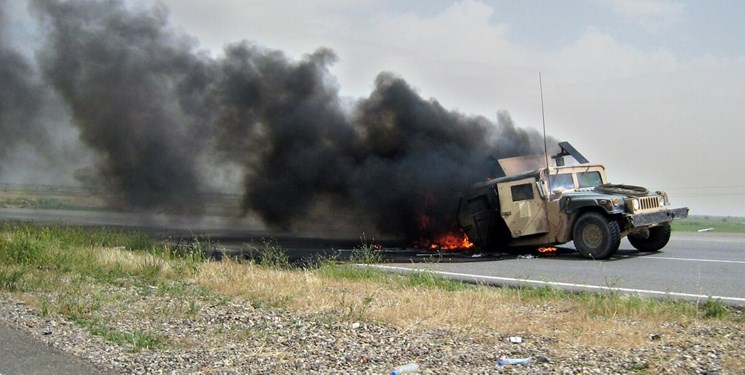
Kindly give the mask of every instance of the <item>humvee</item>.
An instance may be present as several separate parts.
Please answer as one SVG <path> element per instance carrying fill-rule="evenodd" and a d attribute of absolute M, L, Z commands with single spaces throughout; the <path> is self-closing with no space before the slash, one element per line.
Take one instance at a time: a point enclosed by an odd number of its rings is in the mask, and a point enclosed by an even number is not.
<path fill-rule="evenodd" d="M 682 219 L 688 217 L 688 207 L 671 208 L 667 193 L 660 191 L 651 192 L 639 186 L 610 184 L 607 179 L 604 166 L 590 163 L 567 142 L 560 142 L 560 153 L 551 157 L 556 165 L 546 168 L 548 156 L 501 159 L 498 166 L 500 177 L 476 184 L 459 199 L 457 223 L 477 248 L 488 251 L 513 247 L 548 247 L 573 241 L 576 249 L 583 257 L 594 259 L 607 259 L 615 254 L 623 237 L 627 236 L 630 243 L 639 251 L 652 252 L 662 249 L 669 241 L 671 234 L 670 222 L 675 219 Z M 574 166 L 564 165 L 566 155 L 575 158 Z"/>

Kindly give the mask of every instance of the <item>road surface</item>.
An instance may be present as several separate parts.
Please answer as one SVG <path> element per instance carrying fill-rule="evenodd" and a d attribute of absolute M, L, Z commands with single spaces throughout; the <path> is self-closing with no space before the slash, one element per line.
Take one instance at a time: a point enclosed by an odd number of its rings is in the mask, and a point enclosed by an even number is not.
<path fill-rule="evenodd" d="M 455 262 L 435 263 L 418 263 L 404 262 L 381 265 L 384 269 L 403 272 L 426 269 L 456 279 L 499 285 L 551 285 L 562 289 L 592 291 L 613 289 L 619 292 L 667 298 L 678 298 L 704 301 L 710 297 L 720 299 L 724 302 L 735 305 L 745 306 L 745 234 L 708 233 L 684 233 L 674 232 L 671 241 L 662 251 L 654 253 L 642 253 L 635 250 L 626 240 L 622 241 L 620 251 L 611 259 L 603 261 L 594 261 L 581 258 L 573 249 L 572 245 L 561 248 L 557 257 L 540 256 L 528 259 L 514 255 L 502 255 L 498 257 L 486 258 L 480 262 L 459 263 Z"/>
<path fill-rule="evenodd" d="M 25 333 L 8 327 L 0 321 L 0 375 L 28 375 L 37 374 L 44 375 L 48 374 L 65 375 L 86 375 L 101 374 L 100 370 L 70 354 L 64 353 L 53 348 Z"/>

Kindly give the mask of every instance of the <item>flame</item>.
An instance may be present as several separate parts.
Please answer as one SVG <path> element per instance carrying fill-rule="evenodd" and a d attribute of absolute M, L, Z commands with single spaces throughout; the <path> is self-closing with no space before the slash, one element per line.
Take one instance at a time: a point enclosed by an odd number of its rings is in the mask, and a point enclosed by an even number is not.
<path fill-rule="evenodd" d="M 540 247 L 539 249 L 538 247 L 538 252 L 544 254 L 551 254 L 556 253 L 558 249 L 555 247 Z"/>
<path fill-rule="evenodd" d="M 466 234 L 454 223 L 449 224 L 449 229 L 439 231 L 431 229 L 438 223 L 435 219 L 421 212 L 417 217 L 416 223 L 421 233 L 420 239 L 412 245 L 418 248 L 425 248 L 431 250 L 457 250 L 470 249 L 475 247 Z"/>
<path fill-rule="evenodd" d="M 461 231 L 450 232 L 437 235 L 431 239 L 421 239 L 414 245 L 417 247 L 427 248 L 431 250 L 454 250 L 469 249 L 475 246 L 469 239 L 466 234 Z"/>

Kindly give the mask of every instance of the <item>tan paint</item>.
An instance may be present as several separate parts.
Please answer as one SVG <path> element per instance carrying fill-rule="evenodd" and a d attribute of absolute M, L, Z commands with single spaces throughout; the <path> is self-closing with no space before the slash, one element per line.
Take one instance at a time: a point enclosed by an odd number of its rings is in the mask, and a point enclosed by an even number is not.
<path fill-rule="evenodd" d="M 556 190 L 547 196 L 542 196 L 538 189 L 538 184 L 542 184 L 543 192 L 548 191 L 548 182 L 546 169 L 542 169 L 540 182 L 530 178 L 497 184 L 497 189 L 502 209 L 501 215 L 511 232 L 514 245 L 536 245 L 561 244 L 571 241 L 572 237 L 570 222 L 571 218 L 561 212 L 559 205 L 561 191 Z M 580 166 L 554 167 L 549 169 L 550 175 L 565 174 L 571 174 L 572 188 L 577 188 L 581 185 L 576 174 L 587 172 L 599 172 L 603 183 L 608 183 L 604 167 L 600 165 L 578 165 Z M 533 199 L 513 202 L 511 189 L 514 185 L 532 184 L 533 190 Z M 516 157 L 513 162 L 517 163 L 526 161 Z M 544 233 L 544 235 L 527 238 L 522 237 Z"/>
<path fill-rule="evenodd" d="M 545 233 L 549 231 L 548 221 L 546 215 L 545 206 L 546 202 L 541 198 L 534 178 L 527 178 L 525 179 L 503 183 L 497 185 L 497 190 L 501 205 L 501 215 L 510 231 L 513 238 L 540 233 Z M 533 198 L 531 199 L 514 201 L 512 194 L 512 186 L 529 185 Z"/>

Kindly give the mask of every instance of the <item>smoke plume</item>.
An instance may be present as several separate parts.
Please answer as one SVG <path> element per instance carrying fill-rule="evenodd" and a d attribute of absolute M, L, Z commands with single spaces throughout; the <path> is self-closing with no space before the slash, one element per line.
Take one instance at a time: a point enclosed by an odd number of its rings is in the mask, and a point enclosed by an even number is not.
<path fill-rule="evenodd" d="M 412 239 L 452 228 L 458 193 L 486 176 L 487 156 L 506 157 L 540 152 L 544 142 L 538 133 L 515 127 L 505 112 L 497 123 L 447 109 L 435 100 L 422 98 L 404 79 L 386 71 L 378 75 L 371 96 L 355 100 L 351 110 L 329 70 L 337 56 L 324 47 L 297 61 L 282 53 L 244 41 L 227 46 L 219 59 L 198 50 L 197 42 L 168 24 L 168 11 L 161 6 L 131 9 L 119 0 L 32 0 L 33 9 L 44 26 L 47 41 L 36 55 L 45 80 L 65 102 L 82 141 L 97 154 L 94 181 L 116 193 L 121 205 L 135 209 L 198 213 L 203 205 L 201 193 L 213 186 L 208 179 L 210 169 L 230 165 L 242 171 L 244 211 L 258 214 L 268 225 L 289 230 L 321 205 L 340 211 L 355 212 L 372 220 L 380 232 Z M 0 109 L 0 125 L 19 122 Z M 29 67 L 17 63 L 20 72 Z M 14 134 L 2 127 L 3 134 Z"/>
<path fill-rule="evenodd" d="M 39 121 L 39 113 L 42 107 L 43 92 L 39 82 L 34 79 L 34 72 L 31 64 L 27 59 L 11 47 L 6 35 L 7 29 L 7 15 L 3 13 L 6 8 L 5 1 L 0 0 L 0 177 L 4 177 L 7 159 L 15 152 L 26 152 L 37 147 L 44 147 L 46 143 L 46 137 Z"/>
<path fill-rule="evenodd" d="M 200 166 L 198 157 L 200 145 L 192 130 L 194 124 L 182 112 L 178 104 L 178 88 L 199 62 L 192 50 L 192 40 L 172 32 L 166 27 L 167 11 L 158 7 L 147 10 L 129 11 L 121 1 L 75 1 L 63 2 L 38 0 L 32 3 L 43 16 L 48 28 L 48 42 L 38 57 L 45 77 L 69 106 L 83 142 L 98 153 L 97 174 L 99 183 L 120 195 L 129 206 L 156 210 L 169 209 L 179 212 L 198 212 L 202 205 L 199 193 L 202 186 L 197 171 Z"/>

